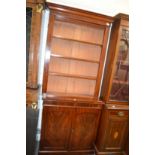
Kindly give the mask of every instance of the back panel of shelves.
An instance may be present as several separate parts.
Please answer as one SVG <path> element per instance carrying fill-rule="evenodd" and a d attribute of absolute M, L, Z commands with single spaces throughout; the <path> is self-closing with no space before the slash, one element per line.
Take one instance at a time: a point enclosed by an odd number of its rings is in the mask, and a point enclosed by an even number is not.
<path fill-rule="evenodd" d="M 98 96 L 97 92 L 97 83 L 99 79 L 99 73 L 101 66 L 102 68 L 101 62 L 102 63 L 105 50 L 103 50 L 103 43 L 106 37 L 105 30 L 107 34 L 109 32 L 105 29 L 109 27 L 103 26 L 96 26 L 98 25 L 92 26 L 91 24 L 87 23 L 82 24 L 71 20 L 66 20 L 68 21 L 55 19 L 53 15 L 54 20 L 53 21 L 53 28 L 52 32 L 51 36 L 48 36 L 50 43 L 48 43 L 49 47 L 48 48 L 50 52 L 49 64 L 48 65 L 47 85 L 46 94 L 52 94 L 55 96 L 66 96 L 71 97 L 69 96 L 78 97 L 93 97 Z M 52 29 L 50 26 L 49 29 Z"/>

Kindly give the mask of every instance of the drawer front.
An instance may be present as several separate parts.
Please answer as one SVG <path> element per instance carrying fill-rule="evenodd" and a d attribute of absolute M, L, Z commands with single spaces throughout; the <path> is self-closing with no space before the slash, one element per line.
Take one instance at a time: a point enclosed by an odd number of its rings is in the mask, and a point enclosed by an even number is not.
<path fill-rule="evenodd" d="M 124 118 L 128 118 L 129 114 L 128 115 L 128 111 L 122 110 L 111 110 L 109 113 L 110 116 L 114 116 L 120 118 L 118 117 Z"/>

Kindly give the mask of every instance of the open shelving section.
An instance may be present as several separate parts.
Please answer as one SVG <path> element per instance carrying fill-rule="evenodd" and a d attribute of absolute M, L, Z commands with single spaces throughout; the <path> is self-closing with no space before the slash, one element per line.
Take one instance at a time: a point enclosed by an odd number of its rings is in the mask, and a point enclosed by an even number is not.
<path fill-rule="evenodd" d="M 107 38 L 109 30 L 109 26 L 104 25 L 104 26 L 97 24 L 92 24 L 88 22 L 82 22 L 79 20 L 68 19 L 66 20 L 62 20 L 58 18 L 53 15 L 51 18 L 49 25 L 48 42 L 49 57 L 47 71 L 44 71 L 48 74 L 44 75 L 48 78 L 43 77 L 47 80 L 46 88 L 47 89 L 43 91 L 47 94 L 60 97 L 68 96 L 85 97 L 90 96 L 92 99 L 93 97 L 97 99 L 99 95 L 99 90 L 101 78 L 103 67 Z"/>

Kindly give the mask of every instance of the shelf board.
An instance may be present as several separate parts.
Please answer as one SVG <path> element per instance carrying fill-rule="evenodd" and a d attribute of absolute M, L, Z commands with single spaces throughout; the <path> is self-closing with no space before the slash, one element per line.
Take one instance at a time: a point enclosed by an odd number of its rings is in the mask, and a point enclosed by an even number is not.
<path fill-rule="evenodd" d="M 68 77 L 75 78 L 79 78 L 91 80 L 96 80 L 97 77 L 93 76 L 86 76 L 74 74 L 61 73 L 55 72 L 49 72 L 49 75 L 60 76 Z"/>
<path fill-rule="evenodd" d="M 56 92 L 47 92 L 48 96 L 47 94 L 47 97 L 58 97 L 56 96 L 61 97 L 75 97 L 75 99 L 78 97 L 91 98 L 93 98 L 93 95 L 84 94 L 70 93 Z"/>
<path fill-rule="evenodd" d="M 57 35 L 53 35 L 53 38 L 56 38 L 65 40 L 78 42 L 88 44 L 99 46 L 102 46 L 102 43 L 96 43 L 82 40 L 74 39 L 70 38 L 66 38 L 62 36 Z"/>
<path fill-rule="evenodd" d="M 125 81 L 115 80 L 114 78 L 113 83 L 119 84 L 128 85 L 129 85 L 129 82 Z"/>
<path fill-rule="evenodd" d="M 55 57 L 60 58 L 69 59 L 73 60 L 82 61 L 94 63 L 99 63 L 99 61 L 94 60 L 90 60 L 81 58 L 77 58 L 71 57 L 60 55 L 54 54 L 50 54 L 51 57 Z"/>

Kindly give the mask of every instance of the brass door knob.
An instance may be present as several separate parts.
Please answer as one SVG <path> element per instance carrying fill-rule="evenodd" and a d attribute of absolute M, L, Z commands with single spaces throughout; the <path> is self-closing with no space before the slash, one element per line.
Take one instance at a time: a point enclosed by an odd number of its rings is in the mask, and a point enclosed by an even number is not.
<path fill-rule="evenodd" d="M 35 110 L 37 109 L 37 105 L 36 102 L 34 102 L 31 104 L 31 108 Z"/>
<path fill-rule="evenodd" d="M 36 7 L 36 12 L 41 13 L 43 9 L 43 5 L 42 4 L 38 4 Z"/>

